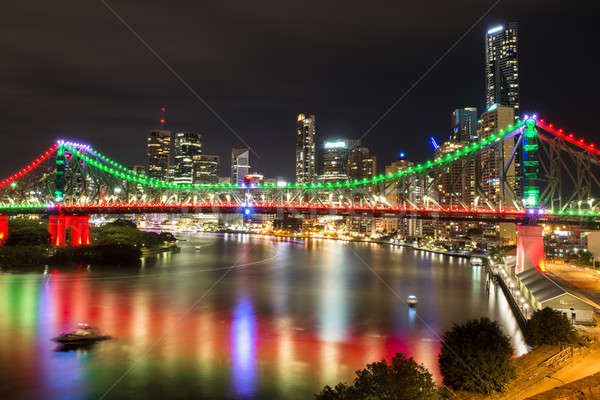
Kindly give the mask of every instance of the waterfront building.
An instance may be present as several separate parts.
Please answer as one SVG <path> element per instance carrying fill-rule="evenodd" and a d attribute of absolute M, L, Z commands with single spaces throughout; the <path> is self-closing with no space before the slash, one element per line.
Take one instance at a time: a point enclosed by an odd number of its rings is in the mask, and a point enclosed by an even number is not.
<path fill-rule="evenodd" d="M 201 154 L 198 158 L 197 162 L 195 162 L 194 171 L 194 184 L 214 184 L 218 183 L 218 170 L 220 161 L 220 157 L 217 155 L 209 155 Z"/>
<path fill-rule="evenodd" d="M 301 184 L 312 183 L 316 179 L 315 143 L 315 138 L 316 126 L 315 115 L 311 114 L 312 115 L 299 114 L 297 118 L 296 157 L 296 182 Z"/>
<path fill-rule="evenodd" d="M 478 155 L 478 166 L 481 178 L 479 195 L 483 198 L 478 200 L 478 205 L 485 205 L 494 207 L 520 207 L 519 200 L 515 195 L 520 192 L 516 175 L 516 166 L 514 160 L 506 167 L 511 158 L 515 145 L 515 139 L 511 138 L 499 142 L 494 146 L 482 151 Z M 508 128 L 508 126 L 514 123 L 514 111 L 511 107 L 495 105 L 481 115 L 478 127 L 478 136 L 483 139 Z"/>
<path fill-rule="evenodd" d="M 174 142 L 174 160 L 175 162 L 173 174 L 173 182 L 177 184 L 192 184 L 194 181 L 194 167 L 199 161 L 202 151 L 202 140 L 201 135 L 195 133 L 185 132 L 176 132 Z"/>
<path fill-rule="evenodd" d="M 395 179 L 385 190 L 385 197 L 387 202 L 391 204 L 403 206 L 420 205 L 423 203 L 424 183 L 424 179 L 419 176 L 412 175 L 399 182 Z M 384 219 L 384 230 L 388 233 L 397 232 L 400 237 L 405 238 L 422 236 L 423 232 L 423 220 L 407 218 L 399 219 Z M 399 171 L 404 170 L 415 165 L 412 161 L 407 160 L 405 153 L 401 152 L 398 156 L 398 159 L 385 166 L 385 175 L 395 174 Z"/>
<path fill-rule="evenodd" d="M 162 129 L 156 129 L 151 131 L 147 140 L 148 172 L 148 176 L 155 179 L 165 180 L 169 179 L 170 158 L 171 146 L 171 131 Z"/>
<path fill-rule="evenodd" d="M 486 108 L 490 108 L 492 105 L 497 104 L 513 108 L 515 116 L 518 116 L 520 111 L 519 96 L 519 78 L 518 55 L 518 27 L 517 23 L 510 23 L 505 26 L 501 25 L 491 27 L 486 34 L 485 60 L 486 88 Z"/>
<path fill-rule="evenodd" d="M 232 148 L 231 165 L 231 183 L 240 185 L 244 183 L 246 175 L 248 175 L 250 168 L 250 162 L 249 158 L 250 150 L 247 148 Z"/>

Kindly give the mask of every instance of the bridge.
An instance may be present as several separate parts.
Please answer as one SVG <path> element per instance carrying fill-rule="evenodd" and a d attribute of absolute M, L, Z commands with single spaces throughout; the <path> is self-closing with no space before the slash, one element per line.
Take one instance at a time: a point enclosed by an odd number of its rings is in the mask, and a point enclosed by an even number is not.
<path fill-rule="evenodd" d="M 8 236 L 8 216 L 27 214 L 48 215 L 53 245 L 65 246 L 65 231 L 71 229 L 71 245 L 90 244 L 88 222 L 90 214 L 182 213 L 299 214 L 310 216 L 331 215 L 366 217 L 432 219 L 461 221 L 510 222 L 517 224 L 519 255 L 525 258 L 519 264 L 540 267 L 540 257 L 527 261 L 526 253 L 538 253 L 543 243 L 540 223 L 553 223 L 595 229 L 600 228 L 600 208 L 594 205 L 594 198 L 600 195 L 600 147 L 532 115 L 517 120 L 507 128 L 475 142 L 462 144 L 451 152 L 443 152 L 434 159 L 414 165 L 409 164 L 395 172 L 352 181 L 273 184 L 249 182 L 245 184 L 179 184 L 138 174 L 86 144 L 59 140 L 22 169 L 0 182 L 0 241 Z"/>

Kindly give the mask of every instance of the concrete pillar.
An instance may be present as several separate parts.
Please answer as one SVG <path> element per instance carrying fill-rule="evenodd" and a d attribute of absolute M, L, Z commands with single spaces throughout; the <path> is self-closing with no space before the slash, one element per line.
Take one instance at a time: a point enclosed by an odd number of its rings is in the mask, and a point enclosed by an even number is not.
<path fill-rule="evenodd" d="M 79 216 L 79 227 L 80 231 L 81 245 L 90 245 L 91 243 L 89 233 L 89 216 Z"/>
<path fill-rule="evenodd" d="M 59 247 L 64 246 L 65 238 L 65 232 L 66 228 L 65 223 L 65 216 L 49 216 L 49 232 L 51 236 L 51 242 L 53 246 Z"/>
<path fill-rule="evenodd" d="M 540 271 L 545 272 L 545 259 L 543 235 L 542 236 L 543 227 L 538 225 L 517 225 L 517 252 L 515 272 L 517 274 L 531 268 L 538 268 Z"/>
<path fill-rule="evenodd" d="M 65 233 L 68 228 L 71 228 L 71 235 L 70 242 L 71 246 L 82 246 L 81 236 L 80 221 L 80 216 L 65 216 Z"/>
<path fill-rule="evenodd" d="M 8 223 L 9 217 L 7 216 L 0 216 L 0 246 L 2 246 L 6 240 L 8 236 Z"/>

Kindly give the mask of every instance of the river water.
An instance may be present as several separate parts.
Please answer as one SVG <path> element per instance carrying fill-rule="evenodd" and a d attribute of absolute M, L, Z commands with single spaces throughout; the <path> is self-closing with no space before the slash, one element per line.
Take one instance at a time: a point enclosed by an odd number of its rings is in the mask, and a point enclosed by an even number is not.
<path fill-rule="evenodd" d="M 399 247 L 325 240 L 289 240 L 258 236 L 207 234 L 185 237 L 179 254 L 164 253 L 144 261 L 141 268 L 110 269 L 79 267 L 50 268 L 44 273 L 0 274 L 0 399 L 111 399 L 132 398 L 155 399 L 194 398 L 219 399 L 309 399 L 325 384 L 334 385 L 341 380 L 350 381 L 356 369 L 401 351 L 425 365 L 440 382 L 437 360 L 441 335 L 455 323 L 485 315 L 498 321 L 512 339 L 516 356 L 527 351 L 520 330 L 500 289 L 487 290 L 484 270 L 470 265 L 468 261 Z M 115 338 L 86 350 L 62 351 L 49 339 L 76 326 L 80 322 L 87 322 Z M 420 302 L 414 310 L 405 304 L 408 294 L 416 294 Z"/>

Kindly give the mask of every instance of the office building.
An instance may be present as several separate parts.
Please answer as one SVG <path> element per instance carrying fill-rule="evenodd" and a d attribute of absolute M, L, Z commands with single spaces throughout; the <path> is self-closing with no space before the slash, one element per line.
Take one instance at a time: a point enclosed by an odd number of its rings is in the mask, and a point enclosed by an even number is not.
<path fill-rule="evenodd" d="M 477 203 L 481 206 L 510 208 L 519 207 L 517 195 L 520 191 L 519 182 L 516 176 L 516 160 L 512 153 L 515 146 L 515 138 L 510 138 L 499 142 L 495 145 L 478 153 L 478 168 L 480 172 L 479 193 L 481 197 Z M 512 107 L 494 105 L 486 112 L 481 115 L 478 128 L 478 136 L 483 139 L 506 129 L 510 125 L 514 123 L 514 111 Z"/>
<path fill-rule="evenodd" d="M 372 179 L 376 174 L 376 157 L 370 153 L 369 149 L 365 147 L 357 147 L 350 149 L 347 164 L 347 177 L 352 180 L 365 179 Z"/>
<path fill-rule="evenodd" d="M 443 206 L 462 206 L 463 189 L 466 183 L 463 167 L 465 160 L 461 158 L 448 163 L 442 163 L 435 168 L 436 186 L 439 204 Z M 463 143 L 456 141 L 446 141 L 434 151 L 434 156 L 436 159 L 440 157 L 443 158 L 448 155 L 452 155 L 464 147 Z"/>
<path fill-rule="evenodd" d="M 417 174 L 406 176 L 399 180 L 393 180 L 385 189 L 385 197 L 387 202 L 391 205 L 397 205 L 403 207 L 421 206 L 426 204 L 425 194 L 425 177 Z M 422 237 L 424 233 L 424 229 L 429 221 L 424 226 L 424 221 L 420 219 L 408 218 L 400 219 L 384 219 L 385 229 L 388 233 L 395 232 L 402 238 L 407 238 Z M 398 159 L 385 166 L 385 176 L 394 175 L 398 172 L 414 166 L 412 161 L 407 160 L 405 153 L 401 152 L 398 156 Z"/>
<path fill-rule="evenodd" d="M 346 139 L 337 139 L 323 142 L 322 151 L 320 158 L 321 172 L 319 180 L 326 183 L 332 182 L 344 181 L 348 179 L 348 162 L 350 153 L 355 147 L 359 145 L 359 141 Z"/>
<path fill-rule="evenodd" d="M 194 169 L 195 163 L 197 164 L 202 153 L 202 144 L 201 135 L 195 133 L 183 132 L 176 132 L 174 140 L 174 159 L 173 182 L 177 184 L 189 185 L 194 183 Z"/>
<path fill-rule="evenodd" d="M 147 141 L 148 169 L 147 167 L 149 177 L 161 180 L 168 180 L 169 176 L 171 143 L 171 133 L 169 130 L 157 129 L 151 131 Z"/>
<path fill-rule="evenodd" d="M 244 183 L 245 178 L 248 174 L 250 169 L 250 162 L 249 158 L 250 150 L 247 148 L 232 148 L 231 165 L 231 183 L 240 185 Z"/>
<path fill-rule="evenodd" d="M 520 109 L 519 100 L 519 78 L 518 55 L 518 25 L 515 23 L 510 23 L 505 26 L 500 25 L 491 28 L 487 31 L 486 36 L 485 60 L 486 64 L 486 108 L 490 108 L 492 105 L 496 104 L 513 108 L 515 116 L 519 116 Z"/>
<path fill-rule="evenodd" d="M 202 154 L 194 164 L 194 184 L 215 184 L 219 182 L 218 174 L 218 170 L 220 161 L 220 157 L 217 155 L 208 155 Z"/>
<path fill-rule="evenodd" d="M 469 142 L 477 140 L 477 108 L 473 107 L 467 107 L 465 108 L 457 109 L 452 113 L 451 128 L 451 134 L 450 139 L 455 142 L 469 143 Z"/>
<path fill-rule="evenodd" d="M 316 179 L 315 142 L 315 115 L 311 115 L 299 114 L 297 118 L 296 156 L 296 182 L 301 184 L 312 183 Z"/>

